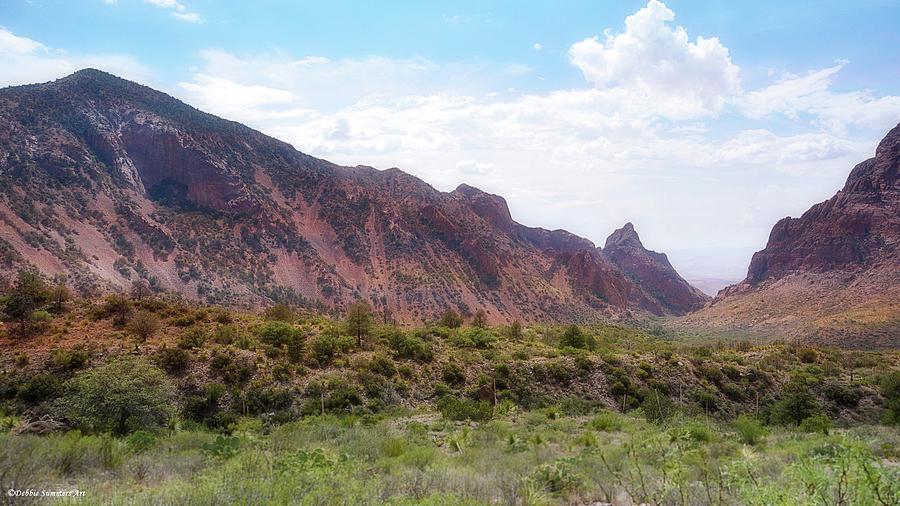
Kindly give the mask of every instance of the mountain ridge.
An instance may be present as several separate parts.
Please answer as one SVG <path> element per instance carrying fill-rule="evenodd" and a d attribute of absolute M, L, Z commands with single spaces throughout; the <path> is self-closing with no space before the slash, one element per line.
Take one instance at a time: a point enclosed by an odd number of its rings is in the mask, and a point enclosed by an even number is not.
<path fill-rule="evenodd" d="M 30 265 L 49 275 L 65 275 L 73 286 L 86 293 L 121 289 L 136 279 L 146 279 L 155 287 L 216 303 L 244 306 L 264 305 L 277 301 L 336 309 L 357 298 L 366 298 L 387 318 L 411 322 L 427 321 L 449 307 L 468 313 L 483 308 L 491 321 L 586 321 L 621 316 L 632 309 L 657 314 L 681 314 L 707 300 L 665 263 L 673 293 L 655 294 L 655 282 L 612 260 L 590 241 L 565 231 L 528 227 L 514 221 L 503 198 L 464 184 L 447 194 L 396 168 L 381 171 L 367 166 L 344 167 L 306 154 L 246 126 L 205 113 L 157 90 L 88 68 L 54 82 L 0 89 L 0 178 L 7 180 L 0 196 L 0 269 L 8 271 Z M 629 252 L 651 258 L 642 247 Z"/>

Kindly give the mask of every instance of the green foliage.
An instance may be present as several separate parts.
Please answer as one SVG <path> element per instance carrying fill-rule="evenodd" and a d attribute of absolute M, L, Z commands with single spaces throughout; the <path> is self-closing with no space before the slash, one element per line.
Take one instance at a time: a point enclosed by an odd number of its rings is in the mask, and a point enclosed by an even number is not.
<path fill-rule="evenodd" d="M 472 326 L 477 328 L 486 329 L 488 325 L 487 320 L 487 316 L 484 310 L 479 309 L 473 314 Z"/>
<path fill-rule="evenodd" d="M 785 424 L 791 424 L 799 426 L 804 420 L 817 414 L 821 411 L 821 406 L 809 386 L 807 380 L 803 378 L 795 377 L 785 387 L 782 398 L 772 406 L 772 417 L 775 422 Z"/>
<path fill-rule="evenodd" d="M 113 318 L 114 324 L 121 327 L 125 325 L 133 310 L 133 306 L 130 300 L 122 294 L 111 294 L 105 300 L 103 309 L 107 317 Z"/>
<path fill-rule="evenodd" d="M 453 329 L 454 328 L 458 328 L 463 324 L 463 320 L 459 313 L 453 309 L 446 309 L 442 315 L 439 321 L 440 326 Z"/>
<path fill-rule="evenodd" d="M 441 398 L 437 404 L 438 409 L 445 419 L 461 421 L 468 420 L 479 422 L 490 420 L 493 415 L 491 404 L 485 401 L 475 401 L 467 399 L 457 398 L 449 395 Z"/>
<path fill-rule="evenodd" d="M 398 358 L 413 360 L 419 362 L 430 362 L 434 357 L 431 347 L 422 338 L 402 331 L 398 329 L 387 337 L 389 347 Z"/>
<path fill-rule="evenodd" d="M 389 378 L 393 376 L 398 372 L 394 362 L 390 357 L 383 355 L 376 355 L 368 364 L 368 369 L 373 372 Z"/>
<path fill-rule="evenodd" d="M 140 342 L 144 342 L 159 330 L 161 325 L 159 319 L 155 314 L 145 311 L 138 311 L 132 316 L 127 325 L 130 332 L 135 335 Z"/>
<path fill-rule="evenodd" d="M 900 425 L 900 371 L 895 371 L 886 375 L 881 381 L 881 392 L 884 399 L 885 415 L 885 421 L 889 424 Z"/>
<path fill-rule="evenodd" d="M 799 430 L 803 432 L 817 432 L 827 436 L 833 425 L 831 418 L 823 414 L 815 414 L 804 419 L 799 425 Z"/>
<path fill-rule="evenodd" d="M 358 300 L 349 307 L 347 311 L 346 320 L 347 332 L 357 338 L 357 345 L 361 347 L 363 337 L 369 336 L 374 320 L 372 309 L 368 302 L 362 300 Z"/>
<path fill-rule="evenodd" d="M 30 330 L 29 323 L 33 313 L 43 307 L 50 300 L 50 292 L 47 286 L 37 273 L 30 271 L 21 271 L 14 286 L 0 301 L 2 305 L 2 313 L 8 321 L 19 322 L 20 333 L 24 336 L 28 334 Z"/>
<path fill-rule="evenodd" d="M 285 322 L 292 322 L 295 318 L 293 310 L 285 304 L 280 303 L 265 309 L 264 315 L 266 319 L 271 320 Z"/>
<path fill-rule="evenodd" d="M 590 335 L 586 335 L 580 327 L 576 325 L 569 325 L 564 331 L 559 341 L 559 347 L 564 348 L 569 347 L 579 349 L 593 349 L 596 345 L 594 337 Z"/>
<path fill-rule="evenodd" d="M 655 423 L 659 423 L 669 419 L 676 414 L 677 410 L 676 406 L 672 402 L 669 397 L 657 391 L 651 391 L 645 398 L 641 404 L 641 408 L 648 421 Z"/>
<path fill-rule="evenodd" d="M 519 320 L 515 320 L 507 327 L 507 335 L 510 340 L 515 341 L 520 341 L 523 337 L 523 330 L 521 322 Z"/>
<path fill-rule="evenodd" d="M 170 374 L 179 374 L 185 371 L 190 362 L 190 355 L 184 348 L 172 348 L 164 347 L 157 352 L 155 356 L 155 361 L 158 366 Z"/>
<path fill-rule="evenodd" d="M 493 346 L 497 339 L 493 333 L 486 329 L 478 327 L 472 327 L 459 330 L 452 339 L 453 344 L 458 347 L 467 348 L 488 349 Z"/>
<path fill-rule="evenodd" d="M 184 331 L 178 341 L 178 347 L 189 350 L 200 348 L 205 344 L 208 339 L 208 333 L 203 327 L 193 326 Z"/>
<path fill-rule="evenodd" d="M 587 427 L 593 430 L 604 432 L 616 432 L 622 430 L 623 424 L 621 417 L 615 413 L 608 411 L 603 411 L 597 415 L 588 422 Z"/>
<path fill-rule="evenodd" d="M 302 343 L 303 338 L 303 334 L 300 329 L 291 324 L 280 321 L 273 321 L 264 324 L 257 329 L 257 335 L 263 343 L 278 347 L 290 345 L 292 343 Z"/>
<path fill-rule="evenodd" d="M 536 469 L 531 476 L 531 480 L 540 488 L 554 494 L 560 494 L 570 492 L 580 488 L 583 479 L 578 475 L 567 461 L 563 460 L 559 460 L 554 462 L 543 464 Z"/>
<path fill-rule="evenodd" d="M 741 442 L 748 445 L 756 445 L 768 432 L 764 425 L 756 418 L 748 415 L 740 415 L 734 422 L 734 426 L 739 436 Z"/>
<path fill-rule="evenodd" d="M 130 357 L 119 359 L 78 375 L 66 384 L 67 390 L 60 403 L 63 414 L 77 424 L 82 430 L 123 434 L 136 430 L 150 430 L 165 426 L 173 414 L 172 405 L 174 398 L 174 391 L 164 372 L 142 359 Z"/>
<path fill-rule="evenodd" d="M 441 376 L 444 382 L 449 384 L 458 386 L 464 384 L 466 379 L 463 369 L 454 362 L 444 364 L 441 370 Z"/>
<path fill-rule="evenodd" d="M 62 372 L 71 372 L 81 368 L 87 363 L 90 357 L 87 351 L 82 346 L 77 346 L 70 349 L 60 348 L 52 352 L 50 359 L 50 363 L 53 368 Z"/>
<path fill-rule="evenodd" d="M 18 396 L 27 402 L 36 403 L 55 398 L 62 394 L 62 384 L 56 376 L 45 373 L 38 373 L 28 378 L 21 386 L 18 392 Z"/>
<path fill-rule="evenodd" d="M 330 365 L 334 359 L 346 352 L 349 347 L 348 342 L 339 336 L 328 333 L 322 333 L 313 339 L 311 345 L 311 350 L 313 358 L 321 365 Z"/>

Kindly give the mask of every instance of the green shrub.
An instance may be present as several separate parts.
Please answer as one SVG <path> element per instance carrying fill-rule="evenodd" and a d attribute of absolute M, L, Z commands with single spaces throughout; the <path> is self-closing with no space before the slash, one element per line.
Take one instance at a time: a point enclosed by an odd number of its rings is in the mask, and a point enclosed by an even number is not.
<path fill-rule="evenodd" d="M 51 355 L 50 362 L 51 366 L 60 371 L 65 372 L 70 372 L 79 369 L 85 365 L 90 357 L 88 353 L 82 346 L 77 346 L 71 349 L 56 349 Z"/>
<path fill-rule="evenodd" d="M 677 412 L 676 407 L 668 397 L 657 391 L 653 391 L 647 395 L 641 404 L 641 408 L 648 421 L 655 423 L 660 423 L 672 417 Z"/>
<path fill-rule="evenodd" d="M 323 333 L 313 339 L 311 345 L 312 357 L 321 365 L 326 365 L 331 364 L 333 360 L 346 351 L 349 343 L 339 336 L 328 333 Z"/>
<path fill-rule="evenodd" d="M 689 420 L 670 429 L 669 434 L 670 440 L 673 442 L 683 441 L 698 442 L 702 443 L 711 441 L 713 438 L 713 432 L 706 424 L 696 420 Z"/>
<path fill-rule="evenodd" d="M 900 371 L 895 371 L 886 375 L 881 381 L 881 392 L 884 399 L 885 417 L 886 424 L 900 424 Z"/>
<path fill-rule="evenodd" d="M 151 449 L 156 443 L 156 436 L 150 432 L 142 430 L 137 430 L 128 435 L 128 436 L 125 440 L 126 445 L 131 452 L 138 453 Z"/>
<path fill-rule="evenodd" d="M 294 320 L 294 312 L 290 307 L 284 304 L 277 304 L 270 307 L 265 310 L 264 315 L 266 319 L 271 320 L 285 322 L 290 322 Z"/>
<path fill-rule="evenodd" d="M 577 489 L 581 486 L 582 480 L 569 463 L 562 460 L 557 461 L 540 465 L 531 475 L 531 479 L 539 488 L 555 494 L 561 494 L 571 492 Z"/>
<path fill-rule="evenodd" d="M 206 424 L 214 428 L 216 424 L 211 422 L 215 420 L 220 410 L 220 401 L 224 395 L 225 391 L 225 386 L 217 383 L 208 383 L 199 391 L 192 392 L 186 395 L 183 410 L 183 414 L 187 419 Z"/>
<path fill-rule="evenodd" d="M 859 402 L 862 397 L 862 391 L 858 385 L 848 385 L 835 382 L 826 384 L 823 388 L 822 391 L 826 398 L 841 406 L 850 408 L 858 406 Z"/>
<path fill-rule="evenodd" d="M 236 326 L 229 324 L 224 324 L 217 327 L 212 339 L 215 342 L 219 344 L 228 345 L 235 343 L 238 338 L 239 333 Z"/>
<path fill-rule="evenodd" d="M 487 349 L 492 347 L 497 338 L 493 333 L 486 329 L 478 327 L 470 327 L 458 331 L 452 340 L 453 344 L 458 347 L 467 348 Z"/>
<path fill-rule="evenodd" d="M 60 404 L 61 414 L 74 422 L 83 430 L 123 434 L 136 430 L 150 430 L 165 426 L 173 414 L 172 405 L 174 398 L 174 390 L 164 372 L 141 358 L 125 357 L 82 373 L 67 382 L 67 391 Z"/>
<path fill-rule="evenodd" d="M 595 341 L 593 336 L 585 334 L 579 326 L 575 325 L 569 325 L 564 331 L 559 342 L 559 347 L 564 348 L 569 347 L 579 349 L 593 349 L 595 346 Z"/>
<path fill-rule="evenodd" d="M 748 445 L 755 445 L 766 435 L 767 431 L 761 422 L 757 418 L 746 415 L 740 415 L 734 422 L 734 426 L 739 436 L 741 442 Z"/>
<path fill-rule="evenodd" d="M 420 337 L 399 331 L 393 333 L 388 336 L 388 344 L 396 357 L 405 359 L 414 360 L 418 362 L 430 362 L 433 358 L 433 353 L 430 346 Z"/>
<path fill-rule="evenodd" d="M 832 420 L 827 415 L 821 414 L 816 414 L 803 419 L 799 426 L 799 430 L 803 432 L 811 432 L 809 433 L 817 432 L 828 435 L 832 427 Z"/>
<path fill-rule="evenodd" d="M 442 415 L 446 419 L 460 421 L 468 420 L 480 422 L 490 420 L 493 416 L 491 404 L 485 401 L 475 401 L 467 399 L 462 399 L 451 396 L 445 396 L 438 401 L 437 406 Z"/>
<path fill-rule="evenodd" d="M 184 348 L 169 348 L 165 347 L 156 352 L 155 361 L 158 366 L 170 374 L 178 374 L 185 371 L 190 361 L 190 355 Z"/>
<path fill-rule="evenodd" d="M 442 367 L 441 376 L 444 382 L 453 385 L 461 385 L 465 383 L 466 379 L 465 374 L 461 367 L 454 363 L 447 363 Z"/>
<path fill-rule="evenodd" d="M 389 378 L 393 376 L 398 372 L 394 362 L 391 358 L 384 355 L 376 355 L 368 364 L 368 369 L 373 372 Z"/>
<path fill-rule="evenodd" d="M 202 347 L 205 343 L 207 341 L 208 335 L 205 329 L 201 327 L 192 327 L 185 330 L 182 334 L 178 342 L 178 347 L 185 349 L 194 349 Z"/>
<path fill-rule="evenodd" d="M 615 413 L 608 411 L 603 411 L 597 415 L 588 422 L 587 427 L 593 430 L 604 432 L 616 432 L 622 430 L 623 424 L 621 417 Z"/>
<path fill-rule="evenodd" d="M 33 403 L 39 402 L 58 397 L 62 394 L 62 382 L 54 375 L 43 373 L 39 373 L 32 376 L 19 387 L 18 395 L 22 400 Z"/>
<path fill-rule="evenodd" d="M 821 411 L 821 406 L 805 380 L 801 378 L 794 378 L 785 387 L 782 398 L 772 406 L 772 416 L 774 420 L 779 423 L 786 424 L 800 425 L 804 420 L 817 414 Z"/>
<path fill-rule="evenodd" d="M 272 321 L 264 324 L 257 330 L 257 334 L 263 343 L 279 347 L 287 345 L 293 342 L 301 341 L 303 338 L 302 332 L 296 327 L 288 323 L 281 321 Z"/>

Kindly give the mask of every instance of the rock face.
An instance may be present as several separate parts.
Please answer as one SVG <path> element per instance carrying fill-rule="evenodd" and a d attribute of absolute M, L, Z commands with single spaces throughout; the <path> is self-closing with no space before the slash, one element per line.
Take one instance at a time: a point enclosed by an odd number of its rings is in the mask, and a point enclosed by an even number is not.
<path fill-rule="evenodd" d="M 843 188 L 829 200 L 815 205 L 798 218 L 784 218 L 773 227 L 766 248 L 753 255 L 745 281 L 720 291 L 711 307 L 688 319 L 736 328 L 771 329 L 799 337 L 837 344 L 859 346 L 900 346 L 900 176 L 900 124 L 879 143 L 874 157 L 859 164 L 852 170 Z"/>
<path fill-rule="evenodd" d="M 145 278 L 155 287 L 215 303 L 252 307 L 277 301 L 335 310 L 358 297 L 369 299 L 377 310 L 402 322 L 426 322 L 451 306 L 465 313 L 484 308 L 492 321 L 587 321 L 638 309 L 660 314 L 681 314 L 705 300 L 676 274 L 664 257 L 641 249 L 618 248 L 614 259 L 587 240 L 564 231 L 526 227 L 513 221 L 504 198 L 464 185 L 447 194 L 397 169 L 381 171 L 368 167 L 343 167 L 303 154 L 286 144 L 239 124 L 208 115 L 155 90 L 89 68 L 52 83 L 0 89 L 0 271 L 10 272 L 31 264 L 49 276 L 60 275 L 83 293 L 125 288 L 135 279 Z"/>
<path fill-rule="evenodd" d="M 673 268 L 665 254 L 645 249 L 631 223 L 627 223 L 607 238 L 604 249 L 605 255 L 626 274 L 629 279 L 640 288 L 642 293 L 647 295 L 651 298 L 643 303 L 647 306 L 656 306 L 658 312 L 662 312 L 662 308 L 675 308 L 676 312 L 683 314 L 701 308 L 708 297 L 683 279 Z"/>

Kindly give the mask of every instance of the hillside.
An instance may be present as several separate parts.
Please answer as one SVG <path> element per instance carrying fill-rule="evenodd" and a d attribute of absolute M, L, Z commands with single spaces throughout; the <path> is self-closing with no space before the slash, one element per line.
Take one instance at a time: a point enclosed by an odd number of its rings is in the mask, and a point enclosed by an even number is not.
<path fill-rule="evenodd" d="M 275 302 L 337 310 L 358 297 L 370 300 L 383 317 L 411 323 L 432 320 L 450 307 L 466 315 L 484 309 L 490 321 L 594 321 L 634 310 L 660 315 L 682 314 L 702 305 L 708 298 L 688 284 L 667 263 L 639 246 L 618 249 L 613 259 L 589 241 L 564 231 L 527 227 L 514 221 L 503 198 L 464 185 L 446 194 L 399 170 L 341 166 L 300 153 L 289 145 L 244 126 L 201 112 L 161 92 L 89 68 L 54 82 L 0 89 L 0 270 L 10 273 L 31 265 L 49 277 L 62 276 L 83 295 L 125 289 L 135 280 L 146 279 L 156 291 L 172 291 L 204 302 L 255 308 Z"/>
<path fill-rule="evenodd" d="M 874 157 L 859 164 L 852 170 L 843 188 L 829 200 L 815 205 L 798 218 L 784 218 L 773 227 L 766 248 L 753 255 L 745 281 L 720 291 L 709 307 L 685 319 L 687 325 L 698 325 L 738 332 L 747 331 L 757 334 L 779 333 L 792 337 L 850 347 L 900 347 L 900 176 L 900 125 L 889 132 L 878 146 Z"/>

